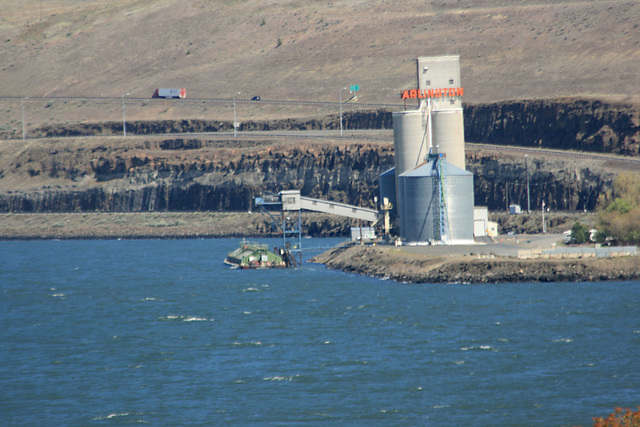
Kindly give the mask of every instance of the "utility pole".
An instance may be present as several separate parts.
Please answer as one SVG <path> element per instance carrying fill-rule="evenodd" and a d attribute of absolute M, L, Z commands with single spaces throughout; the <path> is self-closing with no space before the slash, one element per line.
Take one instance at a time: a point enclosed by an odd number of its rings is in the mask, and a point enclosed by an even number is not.
<path fill-rule="evenodd" d="M 545 217 L 544 218 L 545 210 L 545 203 L 543 199 L 542 204 L 542 233 L 545 234 L 546 234 Z"/>
<path fill-rule="evenodd" d="M 27 97 L 28 98 L 23 98 L 21 102 L 22 112 L 22 133 L 23 135 L 22 139 L 25 140 L 26 138 L 25 118 L 24 107 L 24 100 L 29 98 Z"/>
<path fill-rule="evenodd" d="M 343 124 L 342 105 L 342 96 L 341 94 L 342 90 L 346 90 L 348 88 L 344 87 L 339 90 L 340 100 L 340 136 L 343 136 Z"/>
<path fill-rule="evenodd" d="M 123 120 L 123 136 L 126 137 L 126 126 L 125 107 L 125 96 L 129 96 L 129 93 L 127 93 L 122 95 L 122 102 Z"/>
<path fill-rule="evenodd" d="M 508 186 L 508 182 L 505 182 L 505 195 L 506 207 L 506 211 L 509 212 L 509 203 Z"/>
<path fill-rule="evenodd" d="M 234 117 L 233 121 L 234 121 L 233 125 L 234 131 L 234 138 L 237 137 L 237 130 L 238 126 L 236 112 L 236 96 L 240 94 L 241 94 L 241 92 L 237 92 L 239 93 L 234 94 L 233 101 L 233 105 Z"/>
<path fill-rule="evenodd" d="M 530 192 L 529 179 L 528 164 L 527 160 L 529 155 L 525 155 L 525 163 L 526 175 L 527 195 L 527 211 L 530 215 L 531 212 L 530 207 Z"/>

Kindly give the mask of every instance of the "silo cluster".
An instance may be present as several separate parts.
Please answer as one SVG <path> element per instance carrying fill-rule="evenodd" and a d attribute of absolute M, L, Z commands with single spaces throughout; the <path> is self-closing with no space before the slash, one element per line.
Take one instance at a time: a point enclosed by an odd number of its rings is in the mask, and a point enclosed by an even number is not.
<path fill-rule="evenodd" d="M 459 56 L 454 56 L 417 58 L 418 89 L 403 91 L 403 99 L 418 99 L 419 105 L 417 109 L 393 113 L 393 123 L 395 167 L 380 176 L 381 200 L 388 199 L 394 206 L 392 213 L 399 218 L 401 239 L 407 244 L 452 244 L 473 242 L 474 218 L 473 175 L 465 170 L 464 133 L 461 97 L 463 91 L 460 81 Z"/>

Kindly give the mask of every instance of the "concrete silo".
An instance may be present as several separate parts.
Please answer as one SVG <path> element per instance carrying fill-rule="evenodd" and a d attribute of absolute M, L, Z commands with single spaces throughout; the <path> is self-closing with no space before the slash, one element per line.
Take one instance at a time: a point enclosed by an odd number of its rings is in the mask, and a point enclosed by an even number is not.
<path fill-rule="evenodd" d="M 464 130 L 463 115 L 461 107 L 460 109 L 440 110 L 432 110 L 430 117 L 432 121 L 432 147 L 437 147 L 438 153 L 446 153 L 448 163 L 453 165 L 461 169 L 465 170 Z"/>
<path fill-rule="evenodd" d="M 394 147 L 394 160 L 396 173 L 400 174 L 415 167 L 424 162 L 426 157 L 429 153 L 429 136 L 427 130 L 427 116 L 426 111 L 412 110 L 392 113 L 393 125 Z"/>
<path fill-rule="evenodd" d="M 427 131 L 427 117 L 424 111 L 416 110 L 411 111 L 396 112 L 392 113 L 393 123 L 394 147 L 394 158 L 395 168 L 394 172 L 395 186 L 395 192 L 394 197 L 384 196 L 396 200 L 396 214 L 402 219 L 402 207 L 400 189 L 397 177 L 403 173 L 410 170 L 423 163 L 429 152 L 429 137 Z"/>

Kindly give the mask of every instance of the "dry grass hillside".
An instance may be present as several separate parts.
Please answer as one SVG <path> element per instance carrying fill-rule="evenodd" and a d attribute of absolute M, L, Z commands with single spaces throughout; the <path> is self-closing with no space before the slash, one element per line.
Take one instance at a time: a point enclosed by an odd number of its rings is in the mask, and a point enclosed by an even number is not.
<path fill-rule="evenodd" d="M 413 87 L 416 56 L 460 54 L 466 103 L 573 96 L 606 97 L 624 101 L 637 101 L 640 94 L 640 1 L 518 0 L 440 0 L 436 1 L 298 0 L 109 0 L 3 0 L 0 18 L 0 96 L 119 96 L 149 97 L 156 87 L 185 87 L 191 98 L 230 98 L 239 91 L 239 98 L 260 95 L 264 99 L 311 99 L 337 102 L 341 86 L 360 84 L 360 102 L 399 103 L 399 90 Z"/>
<path fill-rule="evenodd" d="M 0 132 L 14 139 L 0 141 L 0 190 L 11 196 L 17 192 L 74 194 L 97 186 L 111 191 L 107 194 L 123 194 L 153 186 L 163 179 L 178 189 L 181 175 L 161 176 L 141 182 L 156 171 L 153 166 L 163 161 L 171 171 L 224 157 L 224 142 L 208 141 L 204 150 L 160 150 L 155 139 L 115 138 L 64 140 L 36 140 L 44 127 L 124 121 L 125 95 L 141 99 L 126 101 L 126 121 L 177 119 L 201 119 L 230 122 L 236 110 L 231 103 L 150 101 L 156 87 L 185 87 L 188 99 L 237 97 L 239 121 L 337 115 L 337 105 L 307 106 L 248 102 L 256 94 L 264 100 L 313 100 L 338 102 L 343 87 L 358 84 L 360 103 L 400 104 L 399 92 L 415 87 L 415 57 L 459 54 L 466 104 L 527 99 L 582 97 L 633 104 L 632 111 L 640 109 L 640 2 L 633 0 L 331 0 L 0 0 Z M 51 223 L 47 220 L 25 221 L 25 217 L 5 217 L 5 229 L 14 230 L 20 223 L 38 236 L 62 231 L 64 223 L 78 229 L 77 216 Z M 98 180 L 91 164 L 117 160 L 129 166 L 142 159 L 138 172 L 133 165 L 124 179 Z M 111 100 L 52 100 L 47 97 L 107 97 Z M 233 146 L 229 155 L 239 158 L 254 148 Z M 152 219 L 139 226 L 160 229 L 167 232 L 164 223 Z M 173 235 L 193 235 L 193 231 L 178 230 Z M 531 228 L 526 224 L 511 224 L 510 228 Z M 148 231 L 132 231 L 128 234 L 148 235 Z M 229 183 L 240 179 L 229 172 Z M 44 224 L 45 228 L 31 227 L 31 223 Z M 268 143 L 254 143 L 260 150 Z M 359 108 L 354 104 L 345 104 L 345 108 Z M 565 173 L 563 167 L 551 173 Z M 590 168 L 601 169 L 591 161 Z M 140 176 L 140 182 L 128 178 Z"/>

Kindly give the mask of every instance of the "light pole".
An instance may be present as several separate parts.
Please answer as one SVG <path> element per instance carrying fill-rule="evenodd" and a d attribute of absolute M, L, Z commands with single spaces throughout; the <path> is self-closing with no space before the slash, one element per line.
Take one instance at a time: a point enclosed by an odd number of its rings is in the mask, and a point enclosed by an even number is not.
<path fill-rule="evenodd" d="M 24 100 L 29 98 L 27 97 L 28 98 L 24 98 L 21 100 L 22 118 L 22 130 L 23 138 L 21 139 L 25 140 L 26 138 L 25 118 L 24 107 Z"/>
<path fill-rule="evenodd" d="M 544 218 L 545 208 L 545 203 L 546 202 L 542 201 L 542 233 L 545 234 L 546 234 L 545 217 Z"/>
<path fill-rule="evenodd" d="M 528 164 L 527 160 L 529 155 L 525 155 L 525 161 L 526 175 L 527 195 L 527 212 L 530 213 L 530 192 L 529 179 Z"/>
<path fill-rule="evenodd" d="M 122 102 L 123 120 L 123 136 L 126 137 L 126 126 L 125 107 L 125 96 L 129 96 L 129 93 L 127 93 L 122 96 Z"/>
<path fill-rule="evenodd" d="M 241 92 L 237 92 L 239 93 L 234 94 L 233 101 L 234 119 L 233 118 L 234 137 L 237 137 L 237 128 L 238 126 L 236 118 L 236 96 L 240 94 L 241 94 Z"/>
<path fill-rule="evenodd" d="M 340 136 L 343 136 L 343 127 L 342 108 L 342 96 L 341 94 L 342 90 L 346 90 L 348 88 L 344 87 L 339 90 L 340 98 Z"/>

